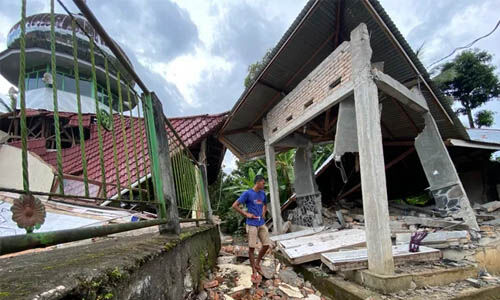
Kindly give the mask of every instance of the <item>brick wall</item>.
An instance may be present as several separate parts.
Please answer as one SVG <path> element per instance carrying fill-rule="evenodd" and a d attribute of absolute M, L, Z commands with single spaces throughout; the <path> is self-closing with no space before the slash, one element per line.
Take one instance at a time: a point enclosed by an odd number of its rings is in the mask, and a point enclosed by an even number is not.
<path fill-rule="evenodd" d="M 315 106 L 343 84 L 351 79 L 351 55 L 349 42 L 344 42 L 322 62 L 284 98 L 268 112 L 267 117 L 270 132 L 269 136 L 271 137 L 276 134 L 288 124 L 300 115 L 311 109 Z"/>

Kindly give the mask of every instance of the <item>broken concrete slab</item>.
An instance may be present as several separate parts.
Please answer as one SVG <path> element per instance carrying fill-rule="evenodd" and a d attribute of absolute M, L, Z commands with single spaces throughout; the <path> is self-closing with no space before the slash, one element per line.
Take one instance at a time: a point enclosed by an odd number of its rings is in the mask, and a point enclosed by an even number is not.
<path fill-rule="evenodd" d="M 355 270 L 368 268 L 368 262 L 367 249 L 334 252 L 324 253 L 321 256 L 321 261 L 333 271 Z M 410 252 L 408 244 L 394 246 L 392 247 L 392 251 L 395 264 L 401 264 L 410 261 L 423 260 L 427 261 L 434 260 L 438 260 L 441 258 L 441 254 L 439 250 L 424 246 L 420 246 L 420 252 Z"/>
<path fill-rule="evenodd" d="M 279 247 L 280 249 L 298 247 L 303 245 L 308 244 L 319 242 L 323 242 L 335 239 L 340 235 L 334 233 L 338 232 L 338 230 L 337 229 L 333 229 L 331 230 L 322 232 L 314 235 L 303 237 L 287 240 L 278 242 Z"/>
<path fill-rule="evenodd" d="M 422 245 L 441 244 L 446 244 L 454 242 L 462 242 L 464 243 L 469 241 L 470 237 L 467 231 L 440 231 L 438 232 L 432 232 L 427 235 L 421 242 Z M 411 237 L 411 233 L 400 233 L 396 235 L 396 244 L 409 244 Z"/>
<path fill-rule="evenodd" d="M 424 218 L 409 216 L 405 216 L 403 217 L 402 217 L 404 222 L 409 225 L 420 225 L 425 227 L 440 228 L 444 228 L 446 227 L 451 228 L 453 225 L 453 229 L 468 229 L 468 226 L 463 223 L 464 222 L 456 221 L 448 221 L 443 219 L 433 218 Z"/>
<path fill-rule="evenodd" d="M 320 227 L 315 227 L 310 229 L 293 232 L 279 235 L 271 236 L 270 239 L 275 242 L 285 240 L 287 240 L 300 237 L 312 235 L 323 231 L 327 227 L 323 226 L 318 226 Z"/>
<path fill-rule="evenodd" d="M 321 253 L 330 252 L 349 247 L 366 245 L 366 238 L 365 231 L 360 229 L 349 229 L 347 230 L 343 230 L 331 233 L 328 240 L 324 241 L 315 241 L 310 243 L 306 242 L 300 246 L 287 249 L 281 249 L 282 252 L 291 264 L 299 264 L 320 259 Z"/>
<path fill-rule="evenodd" d="M 487 211 L 488 212 L 492 212 L 500 208 L 500 201 L 494 201 L 486 203 L 482 205 L 481 204 L 481 208 Z"/>
<path fill-rule="evenodd" d="M 279 286 L 279 290 L 281 291 L 289 297 L 301 299 L 304 298 L 304 297 L 299 288 L 292 286 L 289 285 L 285 283 L 281 283 Z"/>

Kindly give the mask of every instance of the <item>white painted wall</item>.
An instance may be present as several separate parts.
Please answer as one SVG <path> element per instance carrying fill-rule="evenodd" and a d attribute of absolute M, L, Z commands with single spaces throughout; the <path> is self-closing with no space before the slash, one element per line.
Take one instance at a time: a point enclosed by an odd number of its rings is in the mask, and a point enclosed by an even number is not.
<path fill-rule="evenodd" d="M 3 187 L 19 189 L 23 189 L 21 152 L 20 148 L 7 145 L 0 145 L 0 186 Z M 46 163 L 39 157 L 28 152 L 28 163 L 30 191 L 50 192 L 51 187 L 54 179 L 54 172 L 51 166 Z"/>

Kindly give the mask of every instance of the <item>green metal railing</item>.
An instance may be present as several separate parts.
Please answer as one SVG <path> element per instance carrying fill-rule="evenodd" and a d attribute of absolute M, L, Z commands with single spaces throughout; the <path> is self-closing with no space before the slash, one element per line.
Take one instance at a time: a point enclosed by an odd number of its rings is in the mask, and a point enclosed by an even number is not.
<path fill-rule="evenodd" d="M 26 0 L 21 0 L 19 97 L 20 103 L 22 190 L 11 187 L 0 187 L 0 191 L 17 193 L 21 196 L 12 205 L 13 218 L 20 227 L 26 229 L 27 234 L 0 238 L 0 254 L 94 237 L 167 223 L 167 208 L 179 210 L 181 217 L 187 217 L 174 222 L 198 221 L 206 216 L 207 206 L 204 190 L 206 184 L 197 161 L 168 120 L 159 112 L 153 110 L 151 94 L 113 42 L 82 0 L 73 1 L 113 53 L 114 57 L 104 51 L 82 24 L 81 17 L 76 17 L 68 11 L 62 2 L 57 0 L 72 19 L 72 37 L 74 73 L 76 92 L 78 131 L 77 147 L 80 151 L 81 175 L 66 174 L 61 137 L 63 122 L 59 109 L 56 69 L 57 63 L 54 0 L 50 0 L 51 14 L 50 39 L 53 106 L 53 127 L 56 144 L 56 168 L 53 185 L 50 192 L 36 191 L 30 188 L 30 166 L 28 160 L 28 131 L 26 111 L 26 91 L 25 80 L 26 58 Z M 157 220 L 153 220 L 49 232 L 33 232 L 44 224 L 46 215 L 44 205 L 38 196 L 57 201 L 84 200 L 91 204 L 133 203 L 146 208 L 156 207 Z M 97 135 L 98 157 L 89 156 L 89 146 L 85 136 L 80 88 L 79 53 L 87 49 L 79 49 L 78 34 L 85 34 L 88 38 L 95 113 L 92 117 L 95 121 L 95 131 L 90 133 Z M 160 164 L 159 149 L 154 119 L 156 114 L 163 116 L 167 130 L 171 170 L 164 170 Z M 103 68 L 109 102 L 105 103 L 97 96 L 97 67 Z M 164 195 L 162 175 L 164 171 L 172 172 L 174 191 L 172 195 Z M 96 164 L 98 159 L 99 178 L 90 178 L 89 163 Z M 78 193 L 64 187 L 70 181 L 81 185 Z M 112 84 L 116 80 L 117 103 L 112 102 Z M 28 211 L 40 214 L 39 218 L 23 219 Z M 98 192 L 91 193 L 90 185 L 99 187 Z M 167 205 L 165 199 L 171 199 L 175 205 Z M 134 83 L 140 85 L 137 90 Z M 124 110 L 124 102 L 128 110 Z"/>

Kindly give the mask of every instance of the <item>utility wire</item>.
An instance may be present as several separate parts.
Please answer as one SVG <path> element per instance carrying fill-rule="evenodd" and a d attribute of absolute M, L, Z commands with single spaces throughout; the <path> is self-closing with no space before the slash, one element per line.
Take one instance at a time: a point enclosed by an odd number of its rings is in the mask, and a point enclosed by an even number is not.
<path fill-rule="evenodd" d="M 500 20 L 498 20 L 498 21 L 492 31 L 491 31 L 487 34 L 478 38 L 466 45 L 461 47 L 456 48 L 448 55 L 434 62 L 427 66 L 427 70 L 428 69 L 432 66 L 448 58 L 460 50 L 469 48 L 473 45 L 478 41 L 487 37 L 494 33 L 499 26 L 500 26 Z"/>

